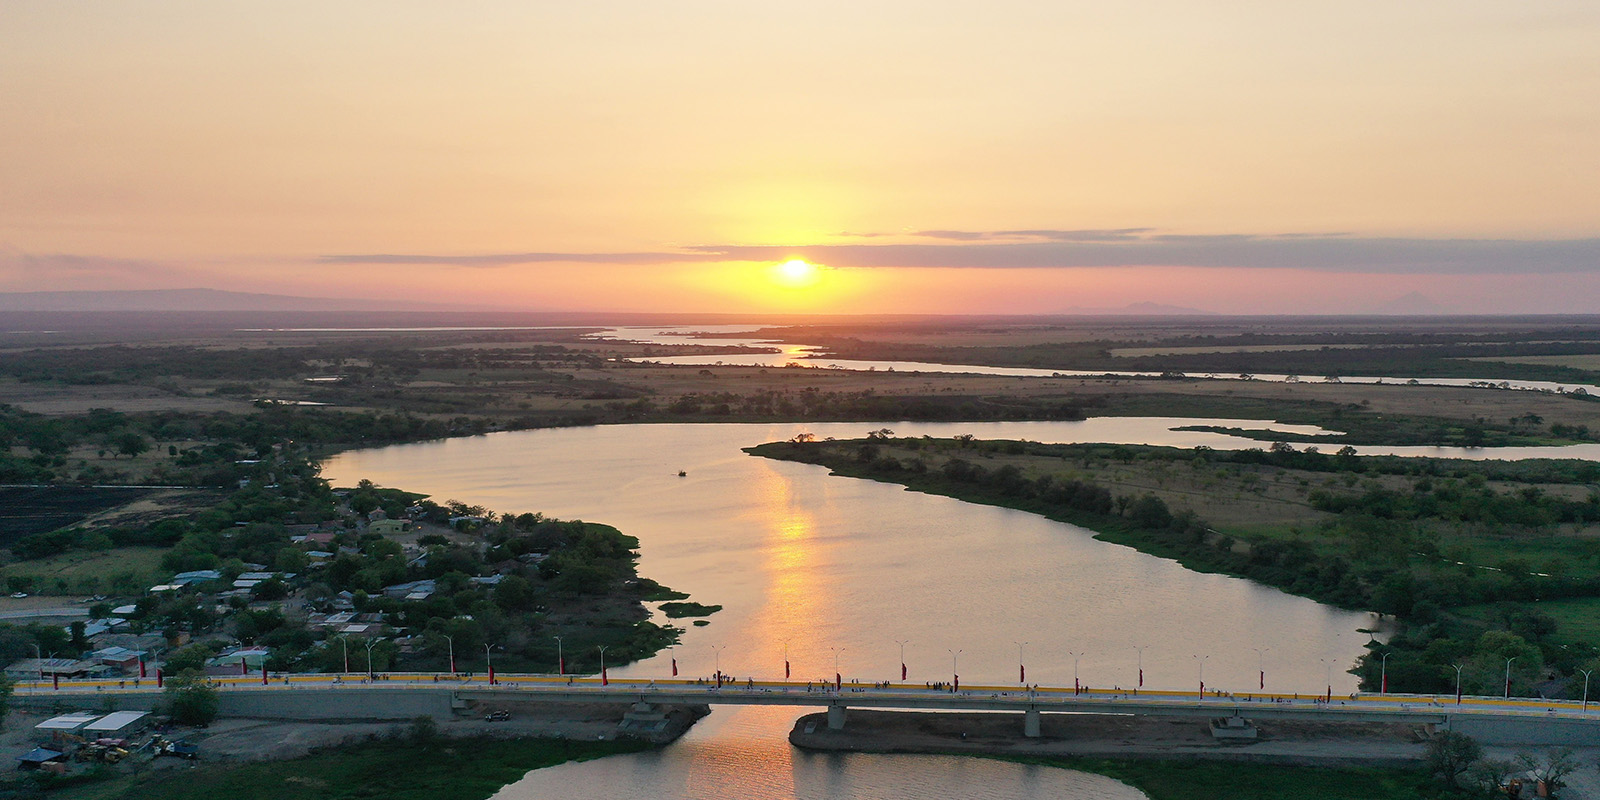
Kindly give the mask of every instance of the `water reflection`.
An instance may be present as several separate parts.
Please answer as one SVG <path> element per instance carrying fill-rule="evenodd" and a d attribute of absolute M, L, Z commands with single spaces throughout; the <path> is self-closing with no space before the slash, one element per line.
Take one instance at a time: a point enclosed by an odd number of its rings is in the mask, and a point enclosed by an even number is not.
<path fill-rule="evenodd" d="M 832 678 L 836 648 L 846 677 L 868 682 L 899 677 L 899 640 L 906 640 L 911 682 L 948 681 L 948 649 L 960 648 L 963 683 L 1008 685 L 1018 677 L 1014 641 L 1028 641 L 1029 680 L 1070 686 L 1077 652 L 1081 678 L 1094 687 L 1135 686 L 1142 645 L 1147 687 L 1189 689 L 1198 683 L 1194 655 L 1206 655 L 1206 685 L 1247 692 L 1257 683 L 1255 647 L 1270 646 L 1268 688 L 1321 692 L 1327 658 L 1342 666 L 1361 652 L 1370 615 L 1335 609 L 1232 577 L 1192 573 L 1173 562 L 1093 539 L 1090 532 L 1034 515 L 906 491 L 894 485 L 834 477 L 821 467 L 749 457 L 738 448 L 808 431 L 820 436 L 855 437 L 881 425 L 832 423 L 639 425 L 525 431 L 344 453 L 326 463 L 325 475 L 341 486 L 362 478 L 511 512 L 529 511 L 608 522 L 641 539 L 641 573 L 724 609 L 705 628 L 689 627 L 677 652 L 684 677 L 711 676 L 717 665 L 739 677 L 780 678 L 788 654 L 796 680 Z M 508 798 L 555 796 L 645 798 L 1047 797 L 1126 798 L 1139 795 L 1091 777 L 962 759 L 813 756 L 791 752 L 784 737 L 798 712 L 791 709 L 720 709 L 666 751 L 540 771 L 503 793 Z M 1121 418 L 1064 423 L 896 424 L 901 435 L 1116 441 L 1239 447 L 1257 443 L 1214 433 L 1169 430 L 1196 421 Z M 619 677 L 664 677 L 671 672 L 666 653 L 613 671 Z M 1354 678 L 1334 669 L 1335 693 L 1354 689 Z"/>

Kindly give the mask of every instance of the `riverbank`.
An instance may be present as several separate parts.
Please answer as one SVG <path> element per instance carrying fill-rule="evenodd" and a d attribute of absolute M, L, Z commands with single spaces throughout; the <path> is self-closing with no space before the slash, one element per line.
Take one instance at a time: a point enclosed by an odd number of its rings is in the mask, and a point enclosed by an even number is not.
<path fill-rule="evenodd" d="M 1040 737 L 1024 737 L 1022 719 L 1018 714 L 900 712 L 851 710 L 844 730 L 829 730 L 825 713 L 805 715 L 797 721 L 788 738 L 797 747 L 814 751 L 900 753 L 953 753 L 1027 757 L 1183 760 L 1197 759 L 1326 767 L 1409 768 L 1422 760 L 1426 733 L 1421 726 L 1386 723 L 1343 723 L 1276 721 L 1258 724 L 1259 739 L 1248 743 L 1222 743 L 1211 736 L 1206 719 L 1042 713 Z"/>
<path fill-rule="evenodd" d="M 1136 787 L 1152 800 L 1194 800 L 1219 797 L 1241 800 L 1296 798 L 1300 800 L 1414 800 L 1421 797 L 1423 747 L 1411 725 L 1275 722 L 1260 726 L 1262 740 L 1248 744 L 1220 744 L 1209 735 L 1206 720 L 1052 714 L 1041 716 L 1041 738 L 1025 738 L 1018 715 L 852 711 L 843 732 L 826 728 L 826 714 L 808 715 L 797 720 L 789 741 L 799 748 L 820 752 L 962 754 L 1102 774 Z"/>

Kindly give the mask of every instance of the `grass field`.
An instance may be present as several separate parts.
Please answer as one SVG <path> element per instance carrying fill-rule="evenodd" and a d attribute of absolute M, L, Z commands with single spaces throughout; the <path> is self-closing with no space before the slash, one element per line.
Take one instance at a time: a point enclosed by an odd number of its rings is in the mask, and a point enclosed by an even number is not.
<path fill-rule="evenodd" d="M 119 573 L 131 572 L 141 576 L 141 580 L 154 577 L 160 570 L 160 560 L 166 549 L 154 547 L 127 547 L 100 551 L 73 551 L 53 557 L 16 563 L 0 568 L 0 580 L 13 575 L 25 575 L 52 581 L 59 578 L 67 581 L 70 586 L 76 585 L 80 579 L 93 576 L 106 580 Z"/>
<path fill-rule="evenodd" d="M 1074 769 L 1105 775 L 1134 786 L 1154 800 L 1284 800 L 1416 800 L 1432 796 L 1422 792 L 1420 773 L 1409 770 L 1354 769 L 1203 761 L 1120 761 L 1097 759 L 1060 759 L 1019 757 L 1002 760 Z"/>
<path fill-rule="evenodd" d="M 1533 609 L 1548 615 L 1555 621 L 1557 627 L 1554 639 L 1566 643 L 1585 642 L 1600 648 L 1600 598 L 1583 598 L 1540 601 L 1528 605 Z M 1456 612 L 1465 617 L 1487 623 L 1498 620 L 1502 614 L 1501 609 L 1492 604 L 1465 607 Z M 1600 683 L 1595 688 L 1600 693 Z"/>
<path fill-rule="evenodd" d="M 423 742 L 400 740 L 377 741 L 343 749 L 326 751 L 287 761 L 226 765 L 202 764 L 192 769 L 167 770 L 117 778 L 106 782 L 70 787 L 49 794 L 59 800 L 287 800 L 350 800 L 376 798 L 387 800 L 484 800 L 533 769 L 646 749 L 648 745 L 630 741 L 608 742 L 580 742 L 553 739 L 507 740 L 485 738 Z"/>

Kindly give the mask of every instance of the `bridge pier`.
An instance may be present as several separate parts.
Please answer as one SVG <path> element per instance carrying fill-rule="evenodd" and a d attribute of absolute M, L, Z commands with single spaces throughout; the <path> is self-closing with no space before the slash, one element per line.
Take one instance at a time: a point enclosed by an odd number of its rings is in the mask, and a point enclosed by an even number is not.
<path fill-rule="evenodd" d="M 838 704 L 828 705 L 827 715 L 828 729 L 837 731 L 841 730 L 845 727 L 846 717 L 846 707 Z"/>
<path fill-rule="evenodd" d="M 1024 736 L 1028 738 L 1039 738 L 1041 735 L 1041 715 L 1039 710 L 1035 708 L 1030 708 L 1024 711 Z"/>

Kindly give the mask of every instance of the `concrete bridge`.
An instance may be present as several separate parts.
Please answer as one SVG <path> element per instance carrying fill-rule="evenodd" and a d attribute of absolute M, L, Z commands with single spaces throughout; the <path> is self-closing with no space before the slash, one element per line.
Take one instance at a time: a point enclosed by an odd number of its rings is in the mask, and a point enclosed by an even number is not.
<path fill-rule="evenodd" d="M 375 675 L 246 675 L 209 679 L 219 690 L 223 715 L 294 719 L 407 719 L 422 715 L 446 717 L 474 708 L 510 702 L 609 703 L 632 706 L 634 715 L 647 719 L 661 706 L 724 705 L 775 705 L 825 708 L 830 729 L 844 729 L 850 708 L 934 711 L 979 711 L 1017 714 L 1025 736 L 1038 737 L 1042 713 L 1250 718 L 1419 724 L 1464 732 L 1488 744 L 1553 744 L 1592 745 L 1600 741 L 1600 703 L 1540 699 L 1371 694 L 1325 697 L 1305 694 L 1150 691 L 1075 691 L 1072 687 L 962 686 L 959 691 L 895 682 L 834 684 L 773 681 L 710 682 L 703 680 L 650 680 L 500 673 L 492 684 L 484 678 L 432 673 L 386 673 Z M 17 682 L 13 696 L 15 705 L 45 708 L 116 705 L 122 708 L 154 708 L 162 692 L 154 679 Z"/>

